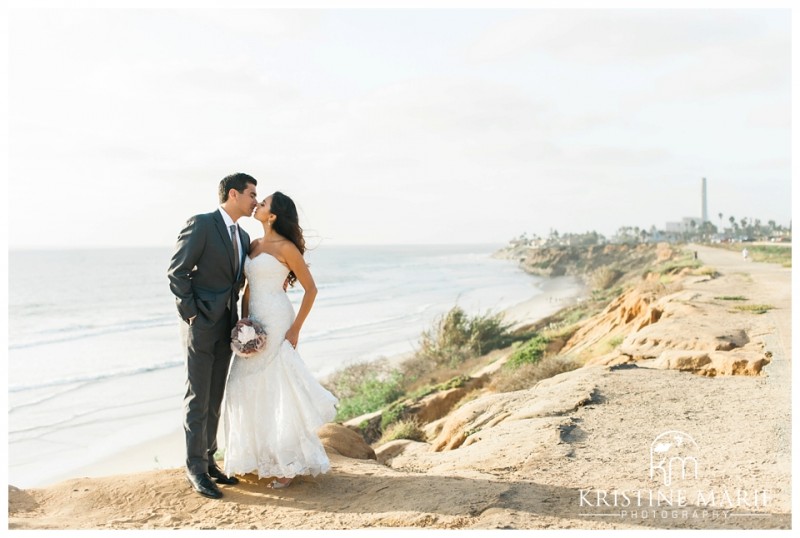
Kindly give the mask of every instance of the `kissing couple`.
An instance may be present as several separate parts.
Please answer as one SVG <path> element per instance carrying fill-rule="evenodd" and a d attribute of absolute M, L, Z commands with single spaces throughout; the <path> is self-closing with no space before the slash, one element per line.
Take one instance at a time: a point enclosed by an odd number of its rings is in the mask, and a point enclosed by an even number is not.
<path fill-rule="evenodd" d="M 277 191 L 258 202 L 255 178 L 239 172 L 223 178 L 219 184 L 219 209 L 189 218 L 178 237 L 167 275 L 182 323 L 186 357 L 186 390 L 183 403 L 187 478 L 195 492 L 215 500 L 223 496 L 217 484 L 232 485 L 239 483 L 235 475 L 257 473 L 259 478 L 272 477 L 272 488 L 287 487 L 295 476 L 324 474 L 330 467 L 328 458 L 316 432 L 324 423 L 334 420 L 338 399 L 317 382 L 296 351 L 300 331 L 318 292 L 304 257 L 305 243 L 294 201 Z M 262 326 L 266 333 L 266 347 L 256 355 L 234 356 L 231 346 L 232 332 L 239 319 L 239 298 L 243 288 L 240 314 Z M 254 240 L 236 223 L 240 218 L 252 216 L 263 225 L 263 237 Z M 296 315 L 284 289 L 298 282 L 305 292 Z M 218 427 L 222 415 L 224 424 L 224 466 L 221 470 L 216 461 Z"/>

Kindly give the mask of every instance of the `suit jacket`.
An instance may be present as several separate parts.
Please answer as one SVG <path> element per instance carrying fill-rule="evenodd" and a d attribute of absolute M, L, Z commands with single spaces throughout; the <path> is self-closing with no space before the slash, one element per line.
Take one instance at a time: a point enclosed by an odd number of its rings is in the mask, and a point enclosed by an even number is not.
<path fill-rule="evenodd" d="M 240 226 L 239 232 L 243 248 L 240 253 L 239 274 L 238 279 L 234 272 L 234 253 L 230 233 L 219 211 L 216 210 L 210 213 L 197 215 L 190 218 L 179 234 L 175 252 L 172 258 L 168 272 L 171 290 L 175 296 L 179 316 L 186 321 L 195 316 L 194 324 L 200 326 L 211 326 L 224 316 L 226 307 L 230 304 L 233 323 L 238 319 L 237 307 L 239 294 L 244 282 L 244 260 L 250 249 L 250 237 Z"/>

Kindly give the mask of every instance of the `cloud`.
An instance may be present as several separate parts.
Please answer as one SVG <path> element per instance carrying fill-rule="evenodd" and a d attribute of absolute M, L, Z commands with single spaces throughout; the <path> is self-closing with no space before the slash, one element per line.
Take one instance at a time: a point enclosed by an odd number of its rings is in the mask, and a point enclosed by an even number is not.
<path fill-rule="evenodd" d="M 780 220 L 789 204 L 790 158 L 788 22 L 782 12 L 607 10 L 494 11 L 485 21 L 473 13 L 404 11 L 404 25 L 389 26 L 391 16 L 323 12 L 206 12 L 163 10 L 109 12 L 96 10 L 62 19 L 50 13 L 11 25 L 11 176 L 29 178 L 64 200 L 111 181 L 113 203 L 98 205 L 96 218 L 105 221 L 108 237 L 169 245 L 185 217 L 214 207 L 217 181 L 235 170 L 255 175 L 262 196 L 279 188 L 296 197 L 310 228 L 338 242 L 429 242 L 502 240 L 525 231 L 608 229 L 622 224 L 647 225 L 694 213 L 694 181 L 706 174 L 716 188 L 747 191 L 749 196 L 726 195 L 731 204 L 746 202 L 749 211 Z M 148 208 L 140 226 L 131 226 L 115 206 L 121 193 L 129 204 Z M 70 204 L 55 204 L 42 218 L 66 223 L 72 211 Z M 24 222 L 24 207 L 11 208 L 11 222 Z M 751 178 L 766 178 L 768 188 L 752 188 Z M 722 211 L 742 212 L 731 205 Z"/>
<path fill-rule="evenodd" d="M 467 57 L 473 62 L 498 62 L 529 54 L 551 55 L 581 64 L 630 62 L 641 63 L 664 58 L 692 54 L 720 43 L 733 43 L 745 37 L 766 34 L 773 25 L 763 22 L 764 17 L 754 17 L 755 11 L 712 10 L 570 9 L 512 11 L 506 20 L 495 24 L 477 38 L 467 52 Z M 788 21 L 789 10 L 759 12 Z"/>

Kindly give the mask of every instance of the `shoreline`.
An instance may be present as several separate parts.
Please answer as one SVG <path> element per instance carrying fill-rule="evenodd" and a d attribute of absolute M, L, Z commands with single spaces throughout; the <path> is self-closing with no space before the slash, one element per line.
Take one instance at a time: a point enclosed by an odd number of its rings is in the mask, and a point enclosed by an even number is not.
<path fill-rule="evenodd" d="M 674 289 L 662 291 L 655 301 L 646 282 L 627 291 L 625 308 L 610 308 L 588 318 L 576 343 L 563 347 L 565 355 L 597 344 L 581 367 L 544 378 L 524 378 L 522 390 L 486 390 L 438 419 L 435 412 L 425 418 L 425 442 L 398 440 L 375 449 L 377 461 L 362 449 L 329 439 L 331 473 L 301 479 L 288 490 L 272 491 L 267 480 L 245 475 L 237 487 L 225 488 L 223 502 L 200 499 L 186 484 L 183 467 L 121 474 L 100 478 L 75 478 L 41 489 L 9 488 L 9 530 L 165 530 L 194 529 L 283 531 L 316 529 L 521 530 L 741 530 L 792 529 L 791 402 L 791 270 L 771 264 L 744 262 L 738 254 L 699 247 L 702 263 L 718 272 L 712 279 L 704 269 L 676 274 Z M 671 458 L 695 461 L 695 473 L 669 477 L 653 459 L 653 446 L 664 440 Z M 611 504 L 614 492 L 650 491 L 640 502 Z M 563 295 L 548 286 L 540 295 L 541 313 L 553 307 Z M 750 305 L 770 305 L 766 314 L 731 307 L 729 296 Z M 740 344 L 730 350 L 717 350 L 718 340 L 736 335 Z M 621 335 L 630 342 L 610 352 L 604 343 Z M 457 393 L 443 390 L 427 402 L 430 407 Z M 646 325 L 651 313 L 643 305 L 654 304 L 664 315 Z M 518 312 L 530 312 L 534 305 L 523 299 L 514 306 Z M 686 491 L 685 499 L 672 508 L 672 491 Z M 504 358 L 492 354 L 481 357 L 488 365 Z M 607 435 L 622 428 L 625 435 Z"/>
<path fill-rule="evenodd" d="M 49 487 L 67 480 L 79 478 L 93 478 L 169 469 L 183 468 L 185 459 L 183 429 L 175 428 L 171 432 L 121 447 L 71 470 L 55 475 L 51 478 L 37 480 L 34 488 Z M 505 320 L 515 327 L 535 322 L 579 301 L 586 293 L 586 286 L 579 277 L 569 276 L 545 278 L 536 287 L 540 292 L 501 311 Z M 162 432 L 169 430 L 164 423 L 174 424 L 175 411 L 158 415 L 155 429 Z M 386 358 L 393 365 L 399 364 L 411 357 L 412 353 L 403 353 Z M 18 483 L 9 485 L 20 487 Z"/>
<path fill-rule="evenodd" d="M 557 277 L 545 277 L 538 286 L 540 293 L 502 311 L 506 321 L 511 322 L 513 327 L 536 322 L 554 314 L 560 310 L 578 303 L 588 295 L 588 288 L 581 278 L 576 276 L 559 276 Z"/>

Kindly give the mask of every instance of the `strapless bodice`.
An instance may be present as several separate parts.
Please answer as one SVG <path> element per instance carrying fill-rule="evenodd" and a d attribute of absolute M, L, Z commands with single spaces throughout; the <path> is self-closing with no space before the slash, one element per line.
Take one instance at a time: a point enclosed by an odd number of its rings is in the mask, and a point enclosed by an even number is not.
<path fill-rule="evenodd" d="M 283 287 L 285 280 L 288 275 L 289 271 L 278 259 L 267 253 L 262 253 L 252 258 L 246 258 L 245 262 L 244 271 L 249 283 L 251 296 L 255 293 L 259 295 L 272 292 L 284 292 Z"/>

